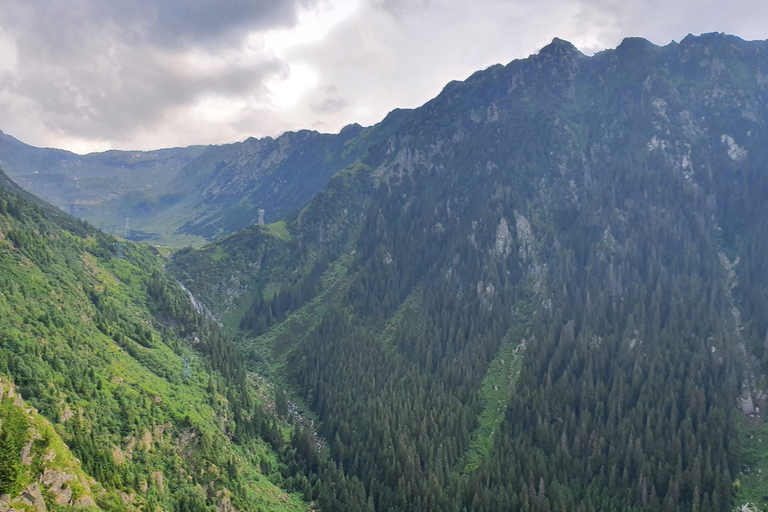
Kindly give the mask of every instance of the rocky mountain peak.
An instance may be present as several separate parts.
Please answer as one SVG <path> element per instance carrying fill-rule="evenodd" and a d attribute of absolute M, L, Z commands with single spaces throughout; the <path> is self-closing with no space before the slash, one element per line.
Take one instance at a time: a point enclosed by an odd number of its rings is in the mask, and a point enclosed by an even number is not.
<path fill-rule="evenodd" d="M 567 57 L 584 56 L 573 44 L 568 41 L 555 37 L 552 42 L 541 49 L 539 53 L 540 56 L 548 56 Z"/>

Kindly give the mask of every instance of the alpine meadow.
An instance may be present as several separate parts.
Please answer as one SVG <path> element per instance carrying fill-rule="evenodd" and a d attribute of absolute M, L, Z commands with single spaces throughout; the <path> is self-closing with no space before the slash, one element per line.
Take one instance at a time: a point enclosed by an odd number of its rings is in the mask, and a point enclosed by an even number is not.
<path fill-rule="evenodd" d="M 0 315 L 0 512 L 86 510 L 168 512 L 298 511 L 407 512 L 576 511 L 723 511 L 768 509 L 768 166 L 768 43 L 713 32 L 660 46 L 636 37 L 589 57 L 559 38 L 526 59 L 488 68 L 449 85 L 420 108 L 394 110 L 374 126 L 349 125 L 335 135 L 306 130 L 225 145 L 83 155 L 29 146 L 3 133 L 0 140 Z"/>

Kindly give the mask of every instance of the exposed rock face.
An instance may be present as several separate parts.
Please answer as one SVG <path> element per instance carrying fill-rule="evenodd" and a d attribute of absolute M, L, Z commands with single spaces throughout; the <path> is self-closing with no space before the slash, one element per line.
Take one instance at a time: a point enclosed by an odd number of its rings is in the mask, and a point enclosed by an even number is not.
<path fill-rule="evenodd" d="M 114 460 L 116 464 L 120 465 L 124 464 L 126 460 L 125 455 L 122 450 L 120 446 L 115 446 L 114 445 L 112 454 L 113 456 L 113 460 Z"/>
<path fill-rule="evenodd" d="M 163 473 L 159 471 L 156 471 L 151 473 L 151 477 L 153 481 L 157 484 L 158 489 L 161 493 L 164 492 L 164 480 Z"/>
<path fill-rule="evenodd" d="M 516 221 L 516 226 L 520 256 L 523 260 L 534 257 L 536 253 L 533 244 L 534 241 L 530 225 L 526 218 L 515 210 L 514 213 Z"/>
<path fill-rule="evenodd" d="M 231 504 L 229 496 L 225 496 L 222 500 L 217 507 L 217 512 L 236 512 L 235 507 Z"/>
<path fill-rule="evenodd" d="M 742 395 L 739 399 L 739 405 L 744 415 L 751 415 L 755 414 L 755 403 L 753 398 L 752 391 L 749 380 L 745 379 L 742 385 Z"/>
<path fill-rule="evenodd" d="M 42 458 L 44 462 L 52 462 L 56 457 L 56 452 L 52 449 L 49 448 L 48 450 Z"/>
<path fill-rule="evenodd" d="M 55 500 L 55 504 L 67 504 L 71 503 L 72 499 L 72 489 L 69 487 L 65 487 L 60 493 L 56 495 Z"/>
<path fill-rule="evenodd" d="M 485 284 L 482 280 L 477 283 L 477 292 L 478 296 L 485 307 L 490 311 L 493 306 L 492 302 L 496 294 L 496 289 L 492 283 Z"/>
<path fill-rule="evenodd" d="M 33 483 L 11 502 L 11 506 L 16 503 L 36 508 L 39 512 L 48 512 L 38 483 Z M 7 510 L 13 510 L 10 506 Z"/>
<path fill-rule="evenodd" d="M 48 487 L 48 491 L 55 495 L 54 499 L 56 504 L 67 504 L 72 502 L 72 490 L 68 483 L 69 482 L 76 479 L 76 477 L 59 470 L 46 469 L 41 478 L 41 482 L 44 486 Z"/>
<path fill-rule="evenodd" d="M 497 228 L 497 230 L 494 248 L 494 254 L 498 257 L 506 258 L 511 254 L 512 250 L 511 246 L 512 244 L 512 236 L 509 230 L 506 219 L 502 218 Z"/>
<path fill-rule="evenodd" d="M 146 429 L 142 437 L 140 441 L 139 440 L 139 445 L 145 452 L 150 450 L 152 446 L 152 437 L 151 433 Z"/>
<path fill-rule="evenodd" d="M 95 502 L 93 500 L 90 496 L 86 495 L 76 501 L 75 505 L 82 507 L 90 507 L 95 506 Z"/>
<path fill-rule="evenodd" d="M 74 414 L 70 408 L 68 404 L 66 404 L 62 412 L 60 421 L 63 423 L 67 421 L 72 418 Z"/>
<path fill-rule="evenodd" d="M 22 464 L 23 477 L 28 483 L 30 478 L 34 482 L 16 496 L 6 494 L 0 495 L 0 512 L 27 511 L 34 509 L 43 512 L 48 510 L 46 500 L 50 506 L 97 506 L 90 495 L 90 487 L 86 477 L 81 471 L 78 460 L 66 451 L 57 452 L 53 443 L 42 451 L 34 442 L 44 437 L 49 438 L 56 436 L 54 429 L 47 421 L 40 417 L 35 409 L 25 407 L 21 396 L 9 381 L 0 381 L 0 398 L 14 398 L 13 404 L 23 411 L 27 419 L 27 442 L 22 448 L 19 454 Z M 86 492 L 76 500 L 70 483 L 74 481 L 79 483 Z M 57 463 L 57 470 L 49 467 L 55 459 Z"/>
<path fill-rule="evenodd" d="M 132 460 L 133 450 L 136 445 L 137 441 L 134 436 L 129 436 L 124 439 L 125 444 L 124 451 L 125 456 L 128 460 Z"/>
<path fill-rule="evenodd" d="M 27 466 L 31 465 L 33 460 L 31 456 L 31 451 L 34 441 L 42 437 L 33 428 L 29 428 L 28 431 L 30 438 L 29 442 L 23 448 L 21 454 L 22 464 L 27 465 Z M 17 400 L 20 400 L 20 395 L 17 395 Z"/>
<path fill-rule="evenodd" d="M 740 397 L 740 404 L 743 414 L 747 415 L 751 415 L 755 413 L 755 408 L 751 393 L 747 393 L 746 396 Z"/>
<path fill-rule="evenodd" d="M 739 146 L 734 140 L 731 136 L 725 135 L 721 135 L 721 141 L 728 146 L 728 155 L 730 159 L 735 161 L 740 162 L 746 159 L 748 153 L 746 149 Z"/>
<path fill-rule="evenodd" d="M 135 494 L 131 493 L 130 495 L 125 493 L 121 491 L 118 492 L 122 502 L 126 505 L 132 504 L 136 503 L 136 499 Z"/>
<path fill-rule="evenodd" d="M 21 453 L 21 458 L 22 464 L 29 466 L 32 462 L 32 458 L 30 456 L 30 452 L 34 441 L 30 440 L 28 444 L 23 447 Z"/>

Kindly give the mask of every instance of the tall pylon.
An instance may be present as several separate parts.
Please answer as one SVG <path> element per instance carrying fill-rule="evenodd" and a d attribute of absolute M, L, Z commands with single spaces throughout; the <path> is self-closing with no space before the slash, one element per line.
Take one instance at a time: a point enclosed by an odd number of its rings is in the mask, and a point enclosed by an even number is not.
<path fill-rule="evenodd" d="M 265 210 L 263 209 L 258 209 L 258 224 L 260 225 L 264 225 L 264 220 Z"/>
<path fill-rule="evenodd" d="M 130 218 L 126 217 L 125 229 L 124 230 L 123 238 L 128 239 L 130 236 L 131 232 L 129 223 L 129 219 Z"/>

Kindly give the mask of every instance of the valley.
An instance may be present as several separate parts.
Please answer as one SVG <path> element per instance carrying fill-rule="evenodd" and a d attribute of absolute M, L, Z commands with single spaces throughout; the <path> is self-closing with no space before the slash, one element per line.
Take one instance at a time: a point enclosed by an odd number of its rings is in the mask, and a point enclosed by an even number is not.
<path fill-rule="evenodd" d="M 662 47 L 631 37 L 616 48 L 588 56 L 558 38 L 535 55 L 479 71 L 414 110 L 395 110 L 374 127 L 349 126 L 336 135 L 302 132 L 228 145 L 167 150 L 151 155 L 111 155 L 121 166 L 135 158 L 169 179 L 140 197 L 154 203 L 141 214 L 135 189 L 101 201 L 79 221 L 24 192 L 2 173 L 0 179 L 0 375 L 22 402 L 7 394 L 0 402 L 0 456 L 12 461 L 0 476 L 0 510 L 38 492 L 49 510 L 88 506 L 105 510 L 541 511 L 660 510 L 730 511 L 738 506 L 768 509 L 768 434 L 762 418 L 768 368 L 768 152 L 768 43 L 709 33 Z M 45 195 L 48 172 L 29 177 L 30 162 L 51 150 L 15 147 L 0 156 L 20 185 L 60 206 L 85 199 L 70 184 L 58 186 L 55 200 Z M 145 242 L 125 240 L 92 227 L 108 204 L 147 234 Z M 99 175 L 129 182 L 103 155 L 57 155 L 54 167 L 70 159 L 94 162 L 77 181 Z M 53 450 L 63 466 L 26 462 L 14 454 L 28 441 L 33 454 Z M 44 484 L 53 469 L 66 473 L 67 483 Z M 38 439 L 22 437 L 26 424 L 45 434 Z M 164 202 L 169 189 L 180 196 Z"/>

